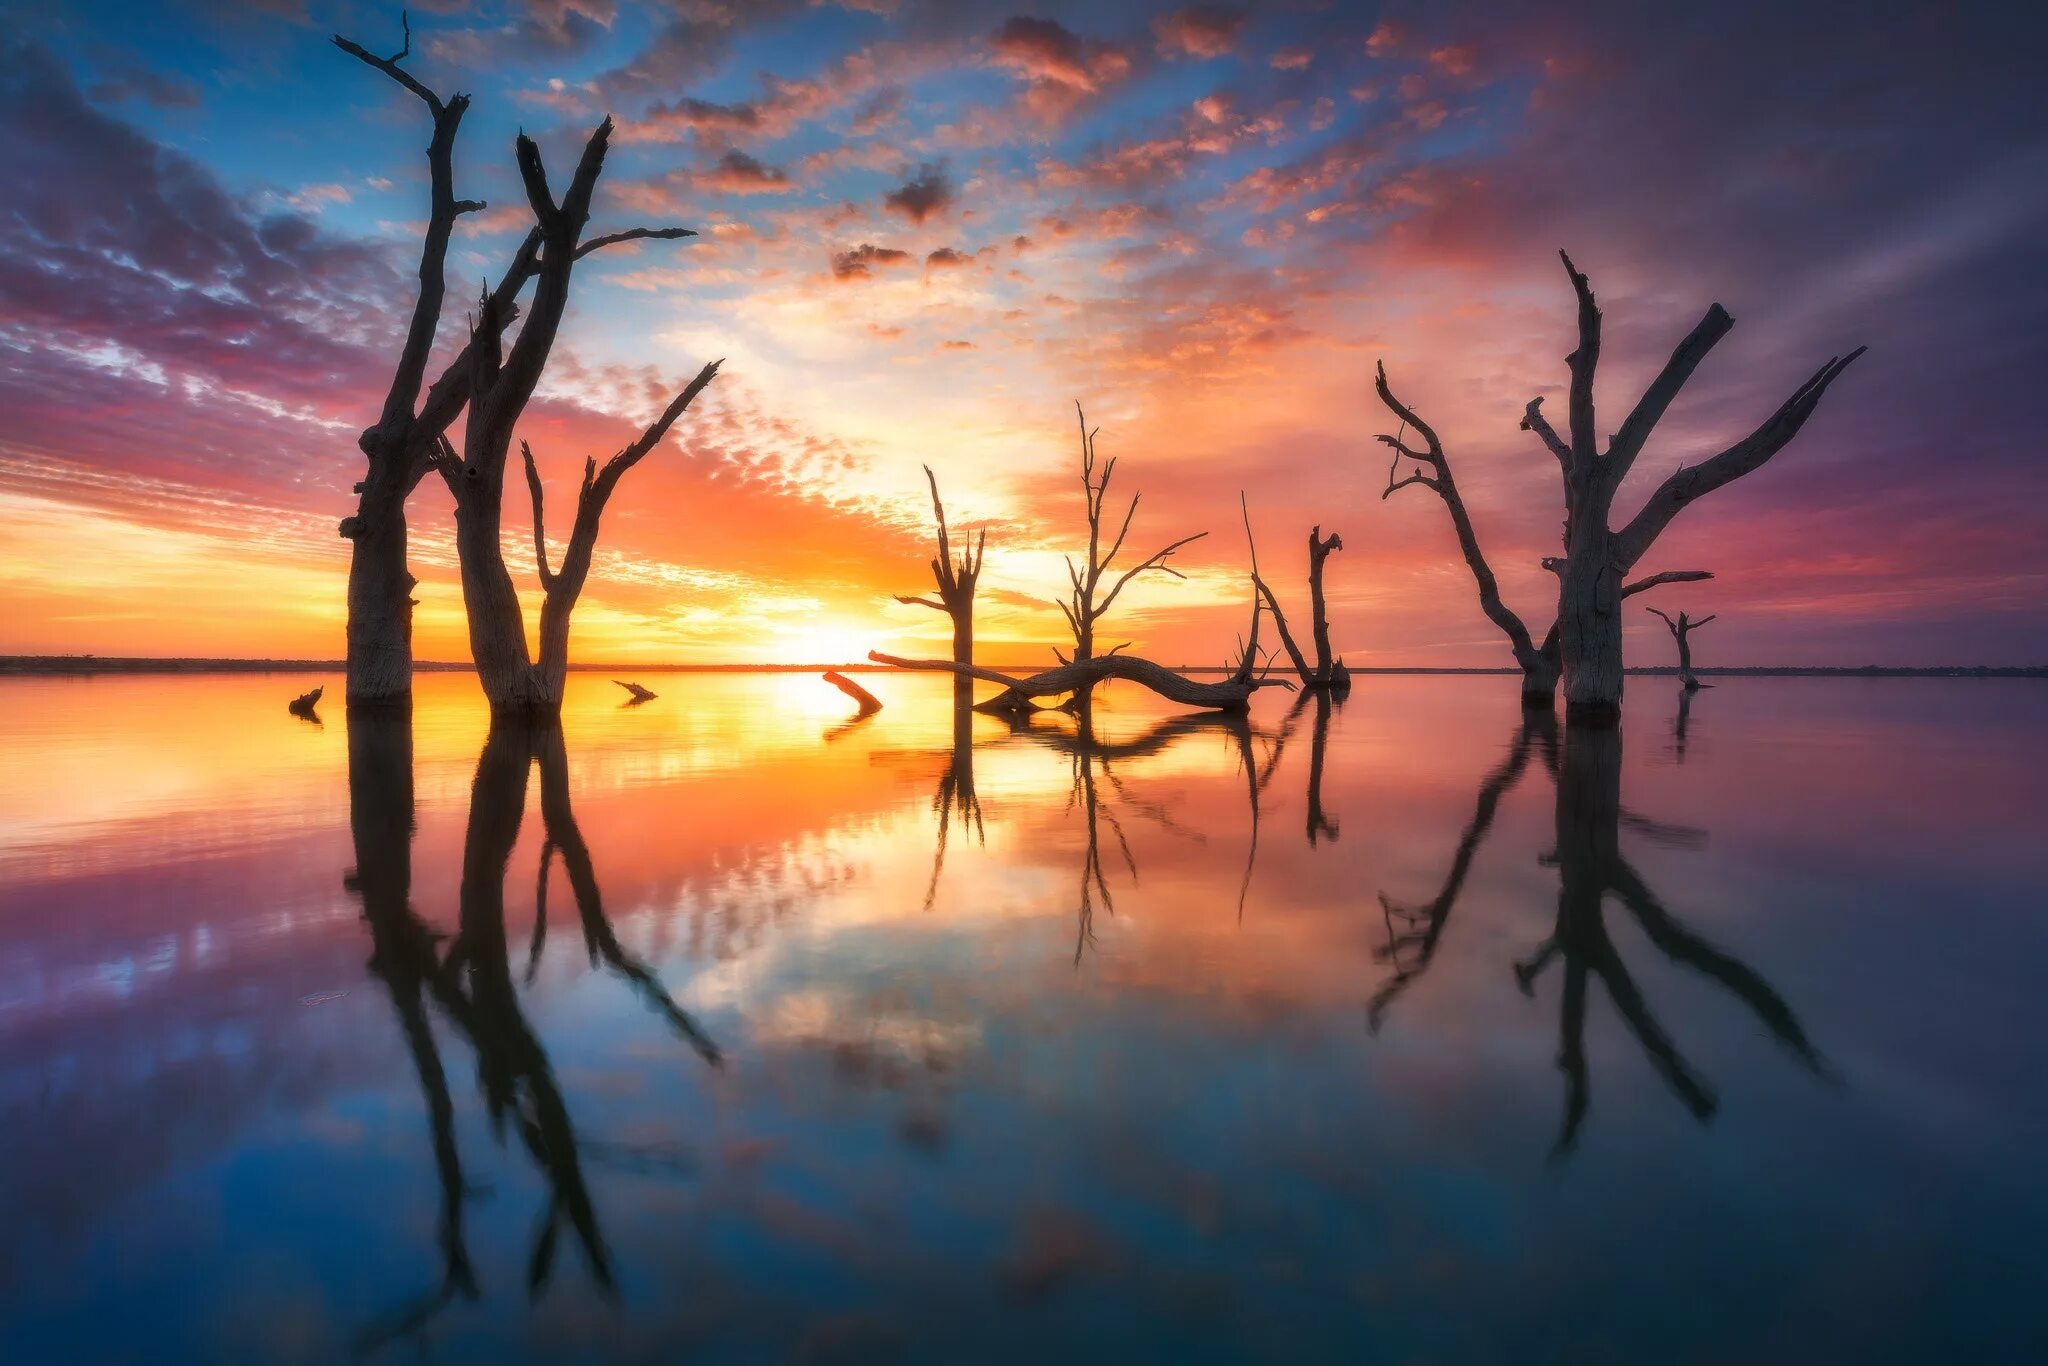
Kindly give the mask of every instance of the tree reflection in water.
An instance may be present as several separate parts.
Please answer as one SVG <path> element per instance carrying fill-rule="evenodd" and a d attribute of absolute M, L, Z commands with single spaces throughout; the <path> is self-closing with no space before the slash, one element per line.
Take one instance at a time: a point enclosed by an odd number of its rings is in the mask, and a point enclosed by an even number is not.
<path fill-rule="evenodd" d="M 613 1266 L 583 1172 L 584 1152 L 545 1049 L 524 1014 L 511 969 L 503 884 L 524 813 L 530 769 L 539 760 L 544 837 L 538 878 L 535 934 L 526 972 L 530 982 L 545 944 L 546 892 L 552 860 L 558 851 L 575 897 L 587 954 L 625 982 L 709 1063 L 719 1063 L 719 1049 L 662 987 L 649 966 L 621 946 L 603 906 L 591 856 L 571 809 L 566 749 L 559 724 L 495 720 L 476 768 L 466 831 L 456 936 L 446 943 L 410 905 L 413 802 L 411 717 L 362 711 L 349 717 L 350 797 L 356 865 L 344 882 L 360 898 L 373 945 L 369 969 L 388 989 L 426 1102 L 441 1199 L 438 1233 L 443 1262 L 441 1282 L 362 1329 L 355 1343 L 359 1355 L 421 1331 L 455 1298 L 475 1299 L 479 1289 L 463 1231 L 464 1181 L 447 1078 L 435 1037 L 429 1001 L 472 1050 L 488 1118 L 500 1142 L 511 1127 L 547 1185 L 546 1202 L 528 1258 L 528 1296 L 538 1298 L 551 1277 L 561 1229 L 567 1224 L 601 1292 L 613 1293 Z"/>
<path fill-rule="evenodd" d="M 1525 719 L 1505 759 L 1486 777 L 1438 897 L 1423 906 L 1402 906 L 1381 895 L 1390 937 L 1377 956 L 1394 967 L 1368 1006 L 1369 1026 L 1377 1032 L 1391 1004 L 1427 969 L 1503 796 L 1520 780 L 1534 744 L 1556 784 L 1555 851 L 1543 861 L 1559 871 L 1558 913 L 1552 933 L 1513 969 L 1520 988 L 1531 996 L 1553 960 L 1564 962 L 1558 1062 L 1565 1078 L 1565 1110 L 1552 1155 L 1560 1158 L 1575 1149 L 1590 1103 L 1590 1080 L 1585 1051 L 1585 1017 L 1590 984 L 1597 979 L 1659 1076 L 1702 1123 L 1715 1114 L 1719 1097 L 1687 1061 L 1646 1000 L 1607 931 L 1603 903 L 1612 893 L 1667 958 L 1707 977 L 1749 1008 L 1802 1067 L 1827 1080 L 1835 1075 L 1780 994 L 1754 969 L 1704 940 L 1667 910 L 1619 850 L 1622 826 L 1665 844 L 1696 848 L 1705 838 L 1697 830 L 1657 822 L 1625 810 L 1621 801 L 1621 735 L 1617 727 L 1571 727 L 1559 747 L 1555 719 L 1539 712 Z"/>

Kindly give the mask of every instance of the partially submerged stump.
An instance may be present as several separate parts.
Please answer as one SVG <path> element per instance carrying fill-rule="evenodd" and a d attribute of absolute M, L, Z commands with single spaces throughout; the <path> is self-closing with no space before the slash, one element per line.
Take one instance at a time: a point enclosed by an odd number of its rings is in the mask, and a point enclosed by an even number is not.
<path fill-rule="evenodd" d="M 839 671 L 831 670 L 823 673 L 822 677 L 858 704 L 858 717 L 865 717 L 882 709 L 882 703 L 869 691 Z"/>
<path fill-rule="evenodd" d="M 619 680 L 613 680 L 616 685 L 626 690 L 630 695 L 630 701 L 625 705 L 632 706 L 639 705 L 656 698 L 657 694 L 636 683 Z"/>
<path fill-rule="evenodd" d="M 288 711 L 305 719 L 318 721 L 315 709 L 324 692 L 324 686 L 315 688 L 299 696 L 288 703 Z"/>

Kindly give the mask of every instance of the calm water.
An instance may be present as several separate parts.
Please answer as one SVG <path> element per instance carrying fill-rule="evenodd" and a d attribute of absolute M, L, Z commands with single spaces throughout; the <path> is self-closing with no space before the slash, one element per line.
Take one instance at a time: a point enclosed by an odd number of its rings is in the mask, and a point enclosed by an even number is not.
<path fill-rule="evenodd" d="M 1126 687 L 1105 694 L 1088 740 L 1065 717 L 955 724 L 941 680 L 873 679 L 888 706 L 863 724 L 814 676 L 651 676 L 661 699 L 631 709 L 607 680 L 578 679 L 560 732 L 490 734 L 468 678 L 427 677 L 411 725 L 306 724 L 284 712 L 297 678 L 0 681 L 0 1361 L 685 1360 L 1999 1361 L 2039 1354 L 2048 1266 L 2048 1043 L 2048 687 L 2031 681 L 1729 680 L 1680 711 L 1672 683 L 1635 679 L 1619 738 L 1524 729 L 1510 678 L 1371 678 L 1331 717 L 1267 693 L 1247 727 L 1162 711 Z"/>

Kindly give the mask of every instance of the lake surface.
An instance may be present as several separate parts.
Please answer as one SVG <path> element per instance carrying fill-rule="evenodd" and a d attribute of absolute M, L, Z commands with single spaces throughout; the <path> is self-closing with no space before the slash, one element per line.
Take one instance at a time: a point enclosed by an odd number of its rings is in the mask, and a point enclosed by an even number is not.
<path fill-rule="evenodd" d="M 422 1361 L 2025 1361 L 2047 1350 L 2048 686 L 2033 680 L 1725 679 L 1682 710 L 1671 680 L 1632 679 L 1620 734 L 1524 725 L 1511 677 L 1370 677 L 1332 714 L 1265 692 L 1246 726 L 1167 710 L 1122 684 L 1102 694 L 1092 722 L 955 717 L 942 679 L 865 677 L 887 706 L 865 721 L 814 675 L 647 675 L 660 699 L 636 708 L 605 678 L 576 677 L 560 731 L 491 731 L 470 678 L 425 675 L 410 725 L 288 716 L 298 677 L 0 681 L 0 1362 Z"/>

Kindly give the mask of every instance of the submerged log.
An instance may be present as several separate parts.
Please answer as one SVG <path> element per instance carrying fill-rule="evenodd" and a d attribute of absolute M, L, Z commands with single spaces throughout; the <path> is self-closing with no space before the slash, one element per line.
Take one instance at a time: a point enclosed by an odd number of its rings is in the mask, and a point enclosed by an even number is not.
<path fill-rule="evenodd" d="M 822 677 L 857 703 L 859 708 L 858 716 L 864 717 L 880 710 L 883 704 L 869 691 L 839 671 L 831 670 L 823 673 Z"/>
<path fill-rule="evenodd" d="M 316 687 L 288 703 L 288 711 L 303 718 L 317 720 L 315 709 L 323 694 L 325 687 Z"/>
<path fill-rule="evenodd" d="M 636 683 L 619 680 L 613 680 L 616 685 L 626 690 L 630 695 L 630 699 L 627 705 L 638 705 L 654 699 L 659 695 Z"/>
<path fill-rule="evenodd" d="M 1118 654 L 1079 660 L 1021 678 L 990 669 L 948 661 L 909 659 L 870 651 L 869 660 L 903 669 L 947 672 L 999 685 L 1007 691 L 985 710 L 1032 711 L 1031 698 L 1082 692 L 1110 679 L 1120 679 L 1141 685 L 1170 701 L 1192 707 L 1238 712 L 1247 710 L 1253 693 L 1261 686 L 1284 686 L 1282 681 L 1238 675 L 1215 682 L 1201 682 L 1142 658 Z"/>

